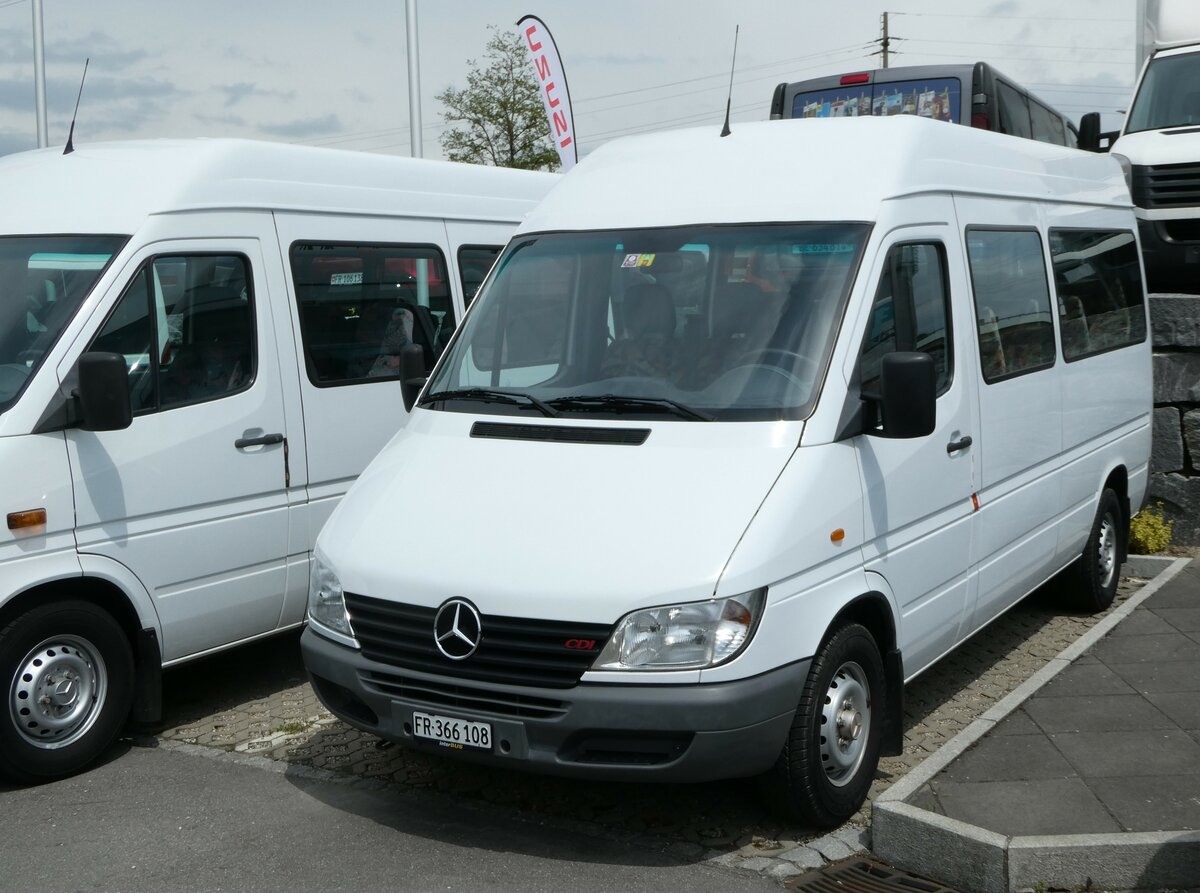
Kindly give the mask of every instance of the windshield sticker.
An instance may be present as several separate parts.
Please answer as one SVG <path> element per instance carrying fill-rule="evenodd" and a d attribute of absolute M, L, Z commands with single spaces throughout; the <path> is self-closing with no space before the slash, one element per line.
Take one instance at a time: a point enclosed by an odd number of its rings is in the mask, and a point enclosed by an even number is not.
<path fill-rule="evenodd" d="M 622 268 L 649 267 L 653 265 L 656 255 L 654 254 L 627 254 L 622 263 Z"/>
<path fill-rule="evenodd" d="M 360 285 L 363 281 L 363 273 L 361 271 L 350 273 L 335 273 L 331 274 L 330 281 L 330 285 Z"/>
<path fill-rule="evenodd" d="M 853 253 L 856 249 L 856 245 L 849 243 L 833 243 L 827 244 L 815 243 L 793 244 L 791 248 L 793 254 L 832 254 Z"/>

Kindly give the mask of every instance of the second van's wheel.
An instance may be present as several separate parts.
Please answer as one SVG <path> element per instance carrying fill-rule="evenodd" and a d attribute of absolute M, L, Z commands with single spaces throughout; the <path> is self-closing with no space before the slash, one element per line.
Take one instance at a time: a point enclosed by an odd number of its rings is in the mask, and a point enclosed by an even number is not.
<path fill-rule="evenodd" d="M 854 816 L 865 800 L 876 771 L 880 753 L 885 683 L 883 663 L 872 633 L 858 623 L 847 623 L 836 629 L 813 659 L 790 732 L 775 767 L 762 780 L 762 791 L 775 808 L 788 817 L 812 826 L 833 827 Z"/>
<path fill-rule="evenodd" d="M 1113 602 L 1118 586 L 1125 525 L 1119 499 L 1112 489 L 1105 489 L 1102 494 L 1090 534 L 1080 557 L 1064 574 L 1064 582 L 1075 607 L 1095 613 L 1107 609 Z"/>

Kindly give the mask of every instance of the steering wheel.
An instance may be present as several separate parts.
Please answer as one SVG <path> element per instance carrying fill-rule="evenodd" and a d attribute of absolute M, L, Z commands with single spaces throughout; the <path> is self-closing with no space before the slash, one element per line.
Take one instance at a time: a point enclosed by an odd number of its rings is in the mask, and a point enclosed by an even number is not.
<path fill-rule="evenodd" d="M 778 348 L 761 348 L 750 351 L 738 359 L 735 369 L 751 366 L 765 366 L 776 370 L 787 376 L 792 382 L 803 385 L 810 385 L 815 381 L 817 370 L 816 361 L 796 352 Z"/>

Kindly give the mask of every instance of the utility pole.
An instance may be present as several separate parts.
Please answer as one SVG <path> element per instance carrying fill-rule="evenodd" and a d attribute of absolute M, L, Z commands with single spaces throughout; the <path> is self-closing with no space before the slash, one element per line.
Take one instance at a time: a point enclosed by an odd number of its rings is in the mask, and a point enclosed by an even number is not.
<path fill-rule="evenodd" d="M 406 16 L 410 133 L 411 156 L 417 158 L 423 157 L 423 132 L 421 120 L 419 62 L 417 24 L 417 0 L 406 0 Z"/>
<path fill-rule="evenodd" d="M 38 148 L 44 148 L 49 145 L 48 136 L 45 79 L 43 20 L 42 0 L 32 0 L 35 91 L 35 98 L 37 141 Z"/>
<path fill-rule="evenodd" d="M 882 12 L 882 33 L 881 42 L 882 68 L 886 70 L 889 66 L 889 49 L 890 45 L 889 34 L 889 12 Z"/>

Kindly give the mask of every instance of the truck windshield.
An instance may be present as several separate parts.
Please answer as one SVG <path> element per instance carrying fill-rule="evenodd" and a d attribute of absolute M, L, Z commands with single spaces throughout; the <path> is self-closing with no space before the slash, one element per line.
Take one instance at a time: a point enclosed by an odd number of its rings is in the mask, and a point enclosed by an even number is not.
<path fill-rule="evenodd" d="M 1130 111 L 1125 133 L 1176 127 L 1200 125 L 1200 53 L 1193 53 L 1159 56 L 1152 59 L 1148 66 Z"/>
<path fill-rule="evenodd" d="M 105 268 L 127 239 L 123 236 L 0 236 L 0 413 L 12 406 Z"/>
<path fill-rule="evenodd" d="M 688 421 L 804 418 L 812 409 L 868 230 L 867 224 L 775 224 L 714 226 L 518 236 L 505 252 L 487 289 L 477 297 L 460 334 L 426 390 L 421 402 L 439 409 L 527 415 L 646 418 Z"/>

